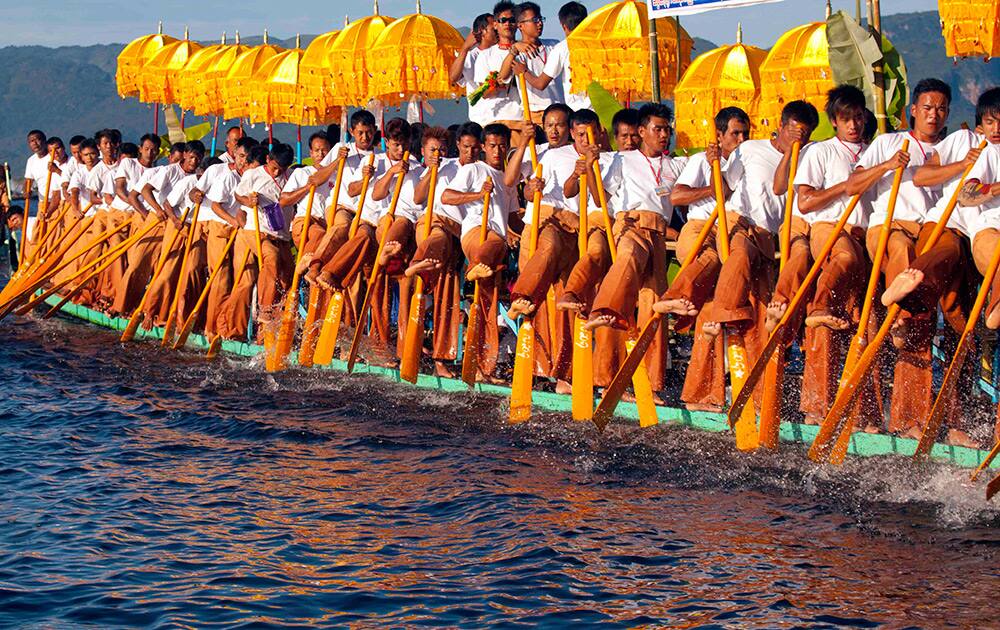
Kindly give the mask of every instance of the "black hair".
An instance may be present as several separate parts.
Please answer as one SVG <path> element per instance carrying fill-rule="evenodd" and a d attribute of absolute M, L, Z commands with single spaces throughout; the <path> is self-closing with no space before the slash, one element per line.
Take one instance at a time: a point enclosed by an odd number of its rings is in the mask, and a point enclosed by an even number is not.
<path fill-rule="evenodd" d="M 259 145 L 259 142 L 255 139 L 248 136 L 244 136 L 237 141 L 236 146 L 237 148 L 241 147 L 245 149 L 248 153 L 255 147 Z"/>
<path fill-rule="evenodd" d="M 542 17 L 541 8 L 537 3 L 529 1 L 520 3 L 516 8 L 515 13 L 516 20 L 520 20 L 523 13 L 530 11 L 537 17 Z"/>
<path fill-rule="evenodd" d="M 87 137 L 80 135 L 75 135 L 70 138 L 70 147 L 80 145 Z"/>
<path fill-rule="evenodd" d="M 282 169 L 287 169 L 294 161 L 294 149 L 289 145 L 281 143 L 276 143 L 271 149 L 266 158 L 276 161 Z"/>
<path fill-rule="evenodd" d="M 419 122 L 415 122 L 410 124 L 410 153 L 414 155 L 419 155 L 422 147 L 422 140 L 426 125 Z"/>
<path fill-rule="evenodd" d="M 493 12 L 494 17 L 498 16 L 501 13 L 507 11 L 516 11 L 516 7 L 514 3 L 509 0 L 500 0 L 494 5 Z"/>
<path fill-rule="evenodd" d="M 360 124 L 361 125 L 369 126 L 374 128 L 377 127 L 375 116 L 370 112 L 364 109 L 359 109 L 352 114 L 349 121 L 350 129 L 353 129 Z"/>
<path fill-rule="evenodd" d="M 47 139 L 46 144 L 48 146 L 52 146 L 54 145 L 59 147 L 65 149 L 65 146 L 61 138 L 57 136 L 54 136 Z"/>
<path fill-rule="evenodd" d="M 473 32 L 480 32 L 485 29 L 488 25 L 490 20 L 494 19 L 493 14 L 487 13 L 478 15 L 473 21 L 472 28 Z"/>
<path fill-rule="evenodd" d="M 223 163 L 221 159 L 217 157 L 211 157 L 204 160 L 201 165 L 201 168 L 206 169 L 212 166 L 218 165 Z"/>
<path fill-rule="evenodd" d="M 635 127 L 639 127 L 641 122 L 638 110 L 631 108 L 624 108 L 615 113 L 612 119 L 612 129 L 614 134 L 617 134 L 620 126 L 624 124 Z"/>
<path fill-rule="evenodd" d="M 185 153 L 194 153 L 198 155 L 199 159 L 203 158 L 206 152 L 206 148 L 202 142 L 198 140 L 187 141 L 185 149 L 184 148 Z"/>
<path fill-rule="evenodd" d="M 110 139 L 114 145 L 115 144 L 120 145 L 122 142 L 122 135 L 121 131 L 115 128 L 109 129 L 110 135 Z"/>
<path fill-rule="evenodd" d="M 250 149 L 248 157 L 248 163 L 255 163 L 262 165 L 265 163 L 268 155 L 268 151 L 267 147 L 258 143 Z"/>
<path fill-rule="evenodd" d="M 573 114 L 573 110 L 567 105 L 563 103 L 552 103 L 543 111 L 542 118 L 543 123 L 548 115 L 553 112 L 561 112 L 565 114 L 568 119 Z"/>
<path fill-rule="evenodd" d="M 976 126 L 979 126 L 985 116 L 990 116 L 996 118 L 1000 118 L 1000 87 L 994 87 L 982 93 L 977 101 L 975 118 Z"/>
<path fill-rule="evenodd" d="M 863 140 L 865 144 L 870 144 L 874 138 L 878 131 L 878 122 L 874 112 L 866 108 L 865 111 L 865 124 L 863 132 Z"/>
<path fill-rule="evenodd" d="M 428 140 L 435 139 L 442 143 L 446 148 L 449 143 L 449 133 L 447 129 L 438 126 L 434 127 L 427 126 L 421 133 L 421 148 Z"/>
<path fill-rule="evenodd" d="M 926 78 L 919 81 L 914 88 L 912 103 L 916 103 L 921 95 L 927 93 L 940 93 L 944 95 L 949 105 L 952 103 L 952 91 L 950 86 L 939 79 L 933 78 Z"/>
<path fill-rule="evenodd" d="M 171 145 L 169 153 L 171 154 L 178 153 L 182 153 L 186 151 L 187 147 L 186 143 L 182 142 L 178 142 Z"/>
<path fill-rule="evenodd" d="M 862 111 L 866 108 L 866 99 L 864 94 L 861 90 L 854 86 L 845 84 L 837 86 L 828 91 L 825 112 L 831 124 L 835 126 L 838 116 L 849 115 Z"/>
<path fill-rule="evenodd" d="M 332 144 L 336 143 L 340 139 L 342 131 L 341 127 L 338 123 L 333 123 L 328 125 L 325 131 L 327 138 Z"/>
<path fill-rule="evenodd" d="M 128 142 L 124 143 L 120 146 L 120 152 L 122 156 L 133 158 L 138 158 L 139 149 L 137 145 L 133 143 Z"/>
<path fill-rule="evenodd" d="M 716 115 L 714 119 L 714 123 L 717 133 L 724 133 L 728 130 L 729 122 L 734 119 L 744 123 L 750 128 L 750 119 L 747 113 L 742 109 L 738 107 L 727 107 L 720 110 Z"/>
<path fill-rule="evenodd" d="M 40 136 L 43 143 L 46 142 L 47 136 L 42 130 L 34 129 L 28 132 L 27 137 L 29 138 L 33 136 Z"/>
<path fill-rule="evenodd" d="M 558 12 L 558 17 L 560 24 L 570 31 L 572 31 L 587 17 L 588 12 L 585 6 L 578 2 L 572 1 L 563 5 Z"/>
<path fill-rule="evenodd" d="M 99 144 L 103 138 L 107 138 L 110 142 L 114 142 L 112 131 L 113 130 L 105 128 L 100 130 L 95 133 L 94 139 L 95 143 Z"/>
<path fill-rule="evenodd" d="M 511 140 L 511 129 L 500 123 L 492 123 L 487 125 L 483 129 L 483 139 L 490 135 L 503 137 L 508 142 Z"/>
<path fill-rule="evenodd" d="M 579 125 L 599 124 L 599 116 L 591 109 L 584 108 L 574 111 L 569 118 L 569 125 L 571 128 Z"/>
<path fill-rule="evenodd" d="M 462 137 L 469 136 L 473 136 L 482 143 L 483 137 L 483 127 L 477 123 L 469 121 L 459 126 L 455 134 L 456 140 L 460 140 Z"/>
<path fill-rule="evenodd" d="M 317 131 L 309 136 L 307 146 L 311 149 L 314 141 L 318 139 L 325 141 L 332 146 L 332 143 L 327 133 L 323 131 Z"/>
<path fill-rule="evenodd" d="M 674 117 L 673 111 L 669 106 L 659 103 L 648 103 L 639 108 L 640 127 L 644 127 L 649 123 L 651 118 L 655 117 L 662 118 L 668 122 L 672 122 Z"/>
<path fill-rule="evenodd" d="M 781 117 L 781 125 L 783 126 L 793 119 L 798 122 L 815 129 L 819 122 L 819 117 L 817 109 L 812 104 L 802 100 L 796 100 L 786 104 L 782 110 Z"/>
<path fill-rule="evenodd" d="M 155 134 L 151 134 L 147 133 L 142 136 L 139 143 L 140 146 L 144 143 L 148 141 L 153 143 L 158 150 L 161 145 L 161 138 Z"/>
<path fill-rule="evenodd" d="M 392 140 L 400 142 L 409 147 L 411 128 L 409 123 L 403 118 L 396 117 L 391 119 L 385 124 L 384 135 L 387 140 Z"/>
<path fill-rule="evenodd" d="M 94 150 L 98 150 L 97 143 L 92 139 L 86 138 L 80 142 L 80 149 L 81 151 L 88 148 L 93 148 Z"/>

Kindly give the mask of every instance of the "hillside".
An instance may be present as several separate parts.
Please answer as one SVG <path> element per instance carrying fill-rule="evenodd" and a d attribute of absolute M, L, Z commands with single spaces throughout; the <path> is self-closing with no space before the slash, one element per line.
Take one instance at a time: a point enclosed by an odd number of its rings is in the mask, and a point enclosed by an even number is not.
<path fill-rule="evenodd" d="M 27 131 L 36 127 L 67 140 L 75 133 L 90 133 L 102 127 L 113 126 L 121 128 L 127 138 L 134 138 L 151 129 L 152 108 L 133 99 L 123 100 L 117 96 L 114 80 L 116 57 L 123 44 L 98 45 L 49 48 L 32 46 L 0 48 L 4 63 L 0 65 L 0 160 L 11 162 L 14 174 L 20 176 L 25 154 L 24 138 Z M 885 31 L 905 58 L 911 79 L 936 75 L 952 85 L 956 93 L 952 127 L 956 128 L 960 122 L 972 120 L 972 101 L 985 86 L 1000 84 L 1000 64 L 974 59 L 961 60 L 956 64 L 946 58 L 936 11 L 885 16 Z M 453 102 L 435 102 L 436 115 L 428 117 L 429 122 L 451 123 L 459 120 L 464 110 L 464 103 Z M 284 141 L 294 141 L 294 127 L 276 125 L 276 136 Z M 695 55 L 715 46 L 697 38 Z M 294 39 L 275 40 L 271 42 L 287 46 L 294 46 Z M 257 136 L 264 136 L 263 126 L 258 125 L 251 133 Z M 243 39 L 249 43 L 260 42 L 258 37 Z M 303 36 L 304 47 L 312 36 Z"/>

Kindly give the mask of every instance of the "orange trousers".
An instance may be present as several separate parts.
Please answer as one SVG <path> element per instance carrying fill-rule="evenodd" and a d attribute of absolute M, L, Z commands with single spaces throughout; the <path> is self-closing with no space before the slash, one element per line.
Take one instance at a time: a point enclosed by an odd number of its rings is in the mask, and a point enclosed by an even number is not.
<path fill-rule="evenodd" d="M 488 231 L 484 242 L 480 242 L 480 230 L 478 228 L 467 233 L 461 240 L 463 250 L 471 265 L 483 264 L 496 271 L 492 276 L 479 280 L 479 304 L 474 304 L 469 308 L 478 308 L 481 324 L 478 328 L 479 332 L 478 339 L 473 340 L 474 345 L 479 348 L 479 368 L 482 373 L 489 375 L 494 372 L 498 358 L 499 346 L 498 310 L 499 292 L 506 255 L 508 250 L 506 240 L 492 231 Z"/>
<path fill-rule="evenodd" d="M 460 321 L 460 294 L 462 282 L 459 271 L 459 267 L 463 258 L 460 238 L 462 225 L 444 216 L 434 216 L 428 238 L 423 238 L 426 222 L 426 214 L 418 221 L 415 232 L 417 247 L 411 264 L 427 259 L 436 260 L 442 265 L 440 269 L 431 269 L 421 274 L 425 293 L 430 293 L 433 298 L 432 320 L 433 338 L 432 358 L 441 361 L 454 360 L 457 356 Z M 401 339 L 405 336 L 405 328 L 400 334 Z"/>
<path fill-rule="evenodd" d="M 151 225 L 158 225 L 153 230 L 130 247 L 125 258 L 125 268 L 120 280 L 114 285 L 114 300 L 111 308 L 112 312 L 124 315 L 130 314 L 138 304 L 150 280 L 160 253 L 165 232 L 165 228 L 154 213 L 149 212 L 144 219 L 137 214 L 133 214 L 131 231 L 135 233 Z M 115 268 L 122 261 L 118 260 L 111 268 Z"/>
<path fill-rule="evenodd" d="M 237 339 L 246 338 L 250 317 L 252 292 L 256 284 L 258 301 L 258 320 L 264 327 L 280 316 L 281 297 L 290 285 L 293 265 L 289 242 L 262 235 L 261 247 L 263 260 L 258 260 L 255 231 L 243 229 L 237 236 L 233 248 L 233 259 L 238 264 L 248 252 L 247 264 L 233 291 L 220 307 L 219 314 L 216 324 L 216 332 L 226 339 Z"/>

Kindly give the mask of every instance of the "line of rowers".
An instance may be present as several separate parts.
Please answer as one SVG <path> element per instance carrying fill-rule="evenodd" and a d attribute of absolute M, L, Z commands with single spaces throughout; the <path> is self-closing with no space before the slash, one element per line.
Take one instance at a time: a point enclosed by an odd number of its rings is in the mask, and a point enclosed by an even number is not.
<path fill-rule="evenodd" d="M 478 379 L 495 381 L 501 289 L 509 290 L 509 316 L 535 318 L 537 375 L 570 392 L 573 318 L 581 314 L 594 331 L 594 381 L 607 387 L 625 356 L 626 333 L 658 313 L 672 314 L 676 331 L 692 330 L 695 338 L 680 400 L 692 410 L 721 410 L 725 404 L 723 330 L 742 332 L 752 362 L 854 194 L 861 198 L 827 259 L 795 330 L 804 329 L 805 366 L 799 405 L 808 422 L 818 423 L 831 405 L 852 327 L 862 306 L 867 275 L 890 202 L 893 173 L 904 169 L 883 268 L 886 286 L 879 305 L 899 304 L 905 311 L 894 331 L 894 370 L 888 427 L 882 407 L 883 379 L 874 379 L 864 403 L 862 429 L 917 437 L 932 402 L 932 346 L 939 304 L 949 331 L 962 331 L 976 283 L 1000 237 L 1000 87 L 978 98 L 975 129 L 945 134 L 952 92 L 941 80 L 924 79 L 913 89 L 910 131 L 883 134 L 868 143 L 864 93 L 842 85 L 829 92 L 825 110 L 836 134 L 829 141 L 808 142 L 819 121 L 817 109 L 803 100 L 784 106 L 779 129 L 771 139 L 750 140 L 750 117 L 734 106 L 716 115 L 717 142 L 690 158 L 669 155 L 673 112 L 661 103 L 619 111 L 613 120 L 614 152 L 594 112 L 554 103 L 543 112 L 537 172 L 528 156 L 537 131 L 532 124 L 465 124 L 452 131 L 428 126 L 415 139 L 410 124 L 398 117 L 384 124 L 384 150 L 376 149 L 376 119 L 363 109 L 350 117 L 351 142 L 334 145 L 320 132 L 308 141 L 313 165 L 292 168 L 292 148 L 279 143 L 269 150 L 231 128 L 222 157 L 204 161 L 200 142 L 172 146 L 168 165 L 155 167 L 159 139 L 144 135 L 134 156 L 110 130 L 79 144 L 79 164 L 73 168 L 56 138 L 51 168 L 41 132 L 29 134 L 28 178 L 41 183 L 47 168 L 60 174 L 52 195 L 64 195 L 72 206 L 67 223 L 95 213 L 94 234 L 128 221 L 134 231 L 158 225 L 76 300 L 118 316 L 136 307 L 165 244 L 175 243 L 146 303 L 145 325 L 164 325 L 172 286 L 183 283 L 177 321 L 186 319 L 211 270 L 220 265 L 199 323 L 208 339 L 246 339 L 256 290 L 258 330 L 274 321 L 293 271 L 292 242 L 300 242 L 310 191 L 315 187 L 308 233 L 298 262 L 307 282 L 326 293 L 344 290 L 356 311 L 362 271 L 374 264 L 381 242 L 382 279 L 375 295 L 370 336 L 376 359 L 392 362 L 401 351 L 414 277 L 423 277 L 434 339 L 428 350 L 439 376 L 451 376 L 459 342 L 463 281 L 479 281 L 484 318 Z M 668 241 L 676 239 L 677 260 L 686 259 L 716 205 L 711 165 L 720 160 L 731 251 L 723 261 L 714 227 L 693 259 L 668 286 Z M 655 393 L 663 391 L 668 368 L 668 327 L 662 326 L 644 361 Z M 775 252 L 789 185 L 795 191 L 789 261 L 778 275 Z M 933 248 L 917 256 L 969 165 L 974 165 L 941 238 Z M 968 418 L 949 413 L 946 441 L 973 446 Z M 580 181 L 596 164 L 602 175 L 616 256 L 612 252 L 596 177 Z M 170 236 L 193 225 L 194 235 L 184 279 L 179 277 L 183 241 Z M 1000 289 L 997 284 L 985 313 L 987 328 L 1000 328 Z M 503 284 L 509 252 L 517 248 L 518 274 L 511 285 Z M 588 215 L 586 253 L 579 254 L 580 211 Z M 399 291 L 395 343 L 390 320 L 393 291 Z M 794 181 L 788 182 L 794 144 L 802 144 Z M 537 247 L 529 253 L 526 237 L 537 220 Z M 678 233 L 670 227 L 676 209 L 686 218 Z M 332 198 L 341 164 L 343 173 L 338 199 Z M 537 217 L 530 200 L 542 195 Z M 510 147 L 512 125 L 521 139 Z M 431 200 L 431 170 L 437 171 Z"/>

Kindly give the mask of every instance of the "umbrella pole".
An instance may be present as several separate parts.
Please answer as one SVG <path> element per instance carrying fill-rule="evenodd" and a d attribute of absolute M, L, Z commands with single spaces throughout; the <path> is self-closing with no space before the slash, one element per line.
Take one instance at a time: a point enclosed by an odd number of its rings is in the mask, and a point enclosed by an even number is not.
<path fill-rule="evenodd" d="M 656 20 L 651 17 L 648 22 L 649 26 L 649 46 L 651 77 L 651 101 L 656 103 L 660 102 L 660 92 L 658 48 L 658 38 Z"/>
<path fill-rule="evenodd" d="M 296 162 L 301 164 L 302 160 L 302 140 L 301 125 L 297 125 L 297 131 L 296 154 Z"/>
<path fill-rule="evenodd" d="M 675 17 L 676 37 L 676 62 L 675 85 L 679 85 L 682 76 L 681 63 L 681 28 L 679 16 Z"/>
<path fill-rule="evenodd" d="M 216 153 L 217 141 L 217 136 L 219 125 L 219 116 L 217 115 L 214 122 L 213 129 L 213 133 L 210 154 L 214 157 Z"/>
<path fill-rule="evenodd" d="M 185 127 L 186 111 L 182 110 L 180 122 L 180 126 L 182 133 Z"/>
<path fill-rule="evenodd" d="M 268 150 L 273 149 L 273 125 L 270 123 L 267 124 L 268 136 Z"/>
<path fill-rule="evenodd" d="M 159 103 L 154 103 L 154 120 L 153 131 L 154 135 L 159 135 L 158 131 L 159 129 Z"/>
<path fill-rule="evenodd" d="M 878 130 L 880 134 L 886 133 L 887 129 L 886 100 L 884 69 L 884 61 L 881 59 L 874 64 L 875 106 L 875 113 L 878 125 Z M 868 6 L 869 30 L 881 49 L 882 38 L 881 29 L 880 0 L 867 0 Z"/>

